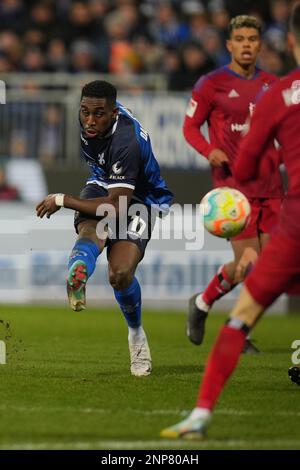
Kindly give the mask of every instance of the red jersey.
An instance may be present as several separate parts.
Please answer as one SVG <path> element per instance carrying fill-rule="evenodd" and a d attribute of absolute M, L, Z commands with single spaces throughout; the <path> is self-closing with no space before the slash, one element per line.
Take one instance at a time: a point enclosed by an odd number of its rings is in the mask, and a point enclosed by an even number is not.
<path fill-rule="evenodd" d="M 214 187 L 227 186 L 239 189 L 249 197 L 257 197 L 266 198 L 282 196 L 282 184 L 279 169 L 279 156 L 273 142 L 265 150 L 269 165 L 267 174 L 259 174 L 256 180 L 241 184 L 234 179 L 231 172 L 241 139 L 249 126 L 249 117 L 255 106 L 257 96 L 270 87 L 270 85 L 279 79 L 275 76 L 257 69 L 252 79 L 246 79 L 225 66 L 200 78 L 193 89 L 192 96 L 186 113 L 183 130 L 186 140 L 201 154 L 207 158 L 212 149 L 219 149 L 225 152 L 229 159 L 229 167 L 212 167 L 212 173 Z M 199 130 L 206 120 L 208 124 L 210 144 Z"/>
<path fill-rule="evenodd" d="M 250 132 L 246 135 L 241 144 L 234 169 L 235 178 L 242 183 L 255 178 L 260 169 L 266 165 L 264 149 L 276 138 L 282 148 L 282 156 L 288 175 L 288 191 L 284 199 L 280 220 L 280 227 L 292 237 L 299 239 L 300 233 L 300 68 L 298 68 L 289 75 L 275 84 L 268 92 L 263 95 L 257 105 L 250 123 Z"/>

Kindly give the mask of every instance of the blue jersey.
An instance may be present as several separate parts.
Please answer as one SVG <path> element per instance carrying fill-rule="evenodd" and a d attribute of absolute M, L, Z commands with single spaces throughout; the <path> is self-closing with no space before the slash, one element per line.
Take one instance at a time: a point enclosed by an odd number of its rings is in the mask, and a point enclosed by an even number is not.
<path fill-rule="evenodd" d="M 87 184 L 98 184 L 106 189 L 122 187 L 133 189 L 133 194 L 132 199 L 136 200 L 147 205 L 163 206 L 167 210 L 173 198 L 173 195 L 167 186 L 165 180 L 161 177 L 159 165 L 153 153 L 149 135 L 141 126 L 137 119 L 133 117 L 129 111 L 118 103 L 119 109 L 119 113 L 116 121 L 106 136 L 102 138 L 97 137 L 86 139 L 81 132 L 81 152 L 82 156 L 86 161 L 90 168 L 91 174 L 87 181 Z"/>

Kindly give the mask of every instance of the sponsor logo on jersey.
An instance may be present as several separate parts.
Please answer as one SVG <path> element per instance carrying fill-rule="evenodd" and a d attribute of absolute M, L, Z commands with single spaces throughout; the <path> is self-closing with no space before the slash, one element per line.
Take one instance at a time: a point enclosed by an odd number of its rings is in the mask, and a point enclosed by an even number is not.
<path fill-rule="evenodd" d="M 249 123 L 247 122 L 243 124 L 232 123 L 231 126 L 231 131 L 234 132 L 240 132 L 247 133 L 249 128 Z"/>
<path fill-rule="evenodd" d="M 229 92 L 228 97 L 231 98 L 238 98 L 240 96 L 236 90 L 234 89 L 233 89 Z"/>
<path fill-rule="evenodd" d="M 125 178 L 125 176 L 123 175 L 110 175 L 109 178 L 111 180 L 124 180 Z"/>
<path fill-rule="evenodd" d="M 119 166 L 120 162 L 118 161 L 112 165 L 112 170 L 115 175 L 119 175 L 121 174 L 123 169 L 122 166 Z"/>
<path fill-rule="evenodd" d="M 194 115 L 197 108 L 198 104 L 193 98 L 191 98 L 188 105 L 186 112 L 186 114 L 187 116 L 192 118 Z"/>

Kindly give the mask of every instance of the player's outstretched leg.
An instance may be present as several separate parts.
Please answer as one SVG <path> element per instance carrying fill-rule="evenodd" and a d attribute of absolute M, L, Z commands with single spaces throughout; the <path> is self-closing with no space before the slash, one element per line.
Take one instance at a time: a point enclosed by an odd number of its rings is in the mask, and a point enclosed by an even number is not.
<path fill-rule="evenodd" d="M 232 281 L 230 276 L 227 273 L 225 266 L 224 265 L 220 267 L 218 272 L 211 281 L 203 293 L 196 294 L 189 299 L 189 309 L 186 330 L 187 335 L 191 342 L 199 346 L 203 341 L 205 330 L 205 322 L 209 311 L 215 301 L 219 299 L 233 289 L 236 284 Z"/>
<path fill-rule="evenodd" d="M 67 281 L 67 292 L 70 306 L 72 310 L 76 311 L 80 311 L 85 309 L 86 300 L 85 287 L 87 279 L 87 273 L 86 264 L 79 260 L 73 263 L 69 269 Z"/>
<path fill-rule="evenodd" d="M 174 425 L 164 429 L 161 431 L 160 436 L 167 439 L 177 439 L 196 440 L 200 440 L 204 438 L 210 421 L 210 416 L 211 414 L 209 410 L 202 410 L 195 408 L 189 416 L 183 420 Z"/>
<path fill-rule="evenodd" d="M 70 307 L 75 311 L 80 311 L 85 309 L 86 299 L 85 291 L 86 289 L 86 283 L 88 279 L 92 274 L 94 272 L 97 258 L 99 256 L 100 252 L 98 245 L 88 238 L 80 238 L 75 244 L 70 256 L 68 265 L 67 290 Z"/>
<path fill-rule="evenodd" d="M 113 245 L 109 251 L 109 279 L 114 291 L 115 297 L 123 314 L 128 326 L 128 336 L 131 370 L 132 374 L 139 377 L 149 375 L 152 370 L 152 361 L 149 347 L 146 335 L 141 323 L 141 307 L 142 305 L 140 285 L 134 274 L 141 257 L 141 252 L 135 243 L 125 241 L 119 241 Z"/>
<path fill-rule="evenodd" d="M 207 316 L 215 301 L 221 298 L 233 289 L 237 284 L 232 280 L 235 267 L 235 263 L 232 262 L 220 267 L 218 272 L 208 285 L 204 292 L 192 296 L 189 301 L 189 307 L 188 318 L 186 328 L 186 332 L 189 339 L 193 344 L 200 345 L 203 341 L 205 330 L 205 323 Z M 242 352 L 245 354 L 259 354 L 259 350 L 253 343 L 249 335 L 248 335 Z"/>
<path fill-rule="evenodd" d="M 190 415 L 184 420 L 161 431 L 160 435 L 165 438 L 202 439 L 206 432 L 211 418 L 211 414 L 214 408 L 218 398 L 222 392 L 227 381 L 235 369 L 238 363 L 241 352 L 242 353 L 246 337 L 251 327 L 255 324 L 265 308 L 256 302 L 248 290 L 244 287 L 232 312 L 230 317 L 226 323 L 222 328 L 209 355 L 201 385 L 199 391 L 196 406 Z"/>
<path fill-rule="evenodd" d="M 126 320 L 128 327 L 128 338 L 130 355 L 131 373 L 136 376 L 146 376 L 150 374 L 152 369 L 152 363 L 150 351 L 146 335 L 141 323 L 141 290 L 138 280 L 134 277 L 132 282 L 126 289 L 122 290 L 114 289 L 115 297 Z"/>
<path fill-rule="evenodd" d="M 253 355 L 260 354 L 260 350 L 257 348 L 253 342 L 253 340 L 251 340 L 250 335 L 246 338 L 246 339 L 242 353 L 243 352 L 244 354 Z"/>
<path fill-rule="evenodd" d="M 201 439 L 204 437 L 211 418 L 211 413 L 220 394 L 223 389 L 226 382 L 237 365 L 249 328 L 239 318 L 231 318 L 226 325 L 223 326 L 209 356 L 199 393 L 196 407 L 192 412 L 185 420 L 178 423 L 165 429 L 161 432 L 161 436 L 166 438 Z"/>

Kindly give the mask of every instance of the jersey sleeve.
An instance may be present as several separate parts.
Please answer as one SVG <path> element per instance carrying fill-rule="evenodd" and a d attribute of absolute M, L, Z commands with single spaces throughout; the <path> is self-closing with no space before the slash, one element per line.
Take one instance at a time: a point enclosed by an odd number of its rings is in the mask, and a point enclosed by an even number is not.
<path fill-rule="evenodd" d="M 213 106 L 214 90 L 212 81 L 206 77 L 202 77 L 197 83 L 192 92 L 192 96 L 188 105 L 184 121 L 183 129 L 183 133 L 186 140 L 194 149 L 207 158 L 209 154 L 214 148 L 205 138 L 201 132 L 200 128 L 208 119 Z"/>
<path fill-rule="evenodd" d="M 276 110 L 281 105 L 278 101 L 277 94 L 274 93 L 274 89 L 271 89 L 262 96 L 256 106 L 250 122 L 250 129 L 241 142 L 236 160 L 233 169 L 234 178 L 241 182 L 257 178 L 258 172 L 262 175 L 264 166 L 263 155 L 267 147 L 273 143 L 278 120 Z"/>
<path fill-rule="evenodd" d="M 131 144 L 121 149 L 116 152 L 111 161 L 111 165 L 109 171 L 109 177 L 108 189 L 120 187 L 128 188 L 134 190 L 135 188 L 137 176 L 139 172 L 141 158 L 139 144 L 134 140 Z"/>

